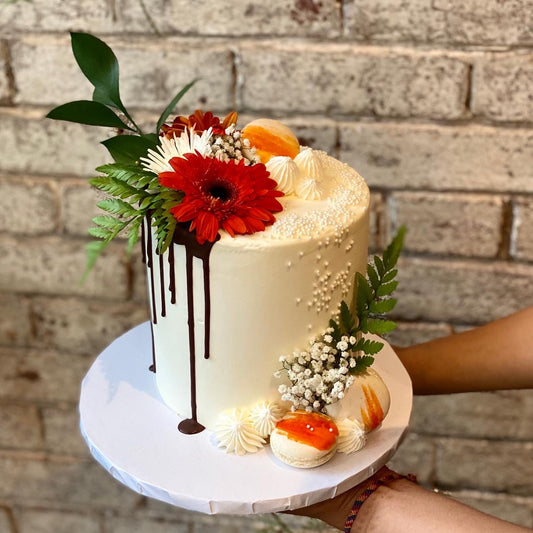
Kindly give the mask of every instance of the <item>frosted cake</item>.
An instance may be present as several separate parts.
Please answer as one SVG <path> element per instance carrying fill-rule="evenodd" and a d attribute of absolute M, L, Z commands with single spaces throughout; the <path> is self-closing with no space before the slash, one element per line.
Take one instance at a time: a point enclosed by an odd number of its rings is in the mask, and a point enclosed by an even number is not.
<path fill-rule="evenodd" d="M 200 111 L 166 120 L 194 81 L 179 91 L 159 117 L 154 133 L 143 133 L 120 99 L 117 57 L 105 43 L 88 33 L 72 33 L 72 47 L 77 63 L 94 88 L 92 99 L 67 103 L 50 111 L 48 118 L 115 128 L 116 135 L 102 141 L 114 162 L 96 168 L 99 174 L 88 182 L 107 197 L 97 203 L 102 211 L 88 232 L 96 239 L 88 245 L 87 276 L 98 256 L 117 235 L 126 234 L 129 253 L 140 239 L 147 273 L 152 335 L 152 370 L 162 399 L 180 417 L 179 430 L 186 435 L 209 430 L 220 448 L 239 455 L 259 450 L 270 441 L 275 456 L 295 467 L 316 467 L 338 452 L 354 453 L 366 443 L 366 433 L 378 427 L 388 412 L 390 397 L 383 381 L 371 366 L 383 343 L 367 334 L 385 335 L 396 326 L 384 316 L 395 307 L 396 263 L 403 243 L 402 229 L 382 255 L 367 265 L 369 221 L 369 190 L 357 171 L 321 151 L 302 146 L 293 132 L 278 120 L 257 119 L 239 130 L 236 111 L 222 118 Z"/>

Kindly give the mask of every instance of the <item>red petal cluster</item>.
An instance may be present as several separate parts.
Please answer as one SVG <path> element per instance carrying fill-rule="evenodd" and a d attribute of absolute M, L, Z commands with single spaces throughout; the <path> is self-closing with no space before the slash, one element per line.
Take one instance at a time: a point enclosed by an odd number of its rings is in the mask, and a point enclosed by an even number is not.
<path fill-rule="evenodd" d="M 263 230 L 275 221 L 274 213 L 281 211 L 282 206 L 276 197 L 283 196 L 282 192 L 274 189 L 278 185 L 270 176 L 264 164 L 246 166 L 243 159 L 238 164 L 233 161 L 223 162 L 214 158 L 205 157 L 197 153 L 190 153 L 181 158 L 174 158 L 169 161 L 174 171 L 159 173 L 160 185 L 184 192 L 183 201 L 170 210 L 178 222 L 190 222 L 190 231 L 196 230 L 197 241 L 202 245 L 205 241 L 214 242 L 220 228 L 224 229 L 233 237 L 237 234 L 249 234 Z"/>
<path fill-rule="evenodd" d="M 162 125 L 161 130 L 163 135 L 170 139 L 175 136 L 179 137 L 186 128 L 190 129 L 194 128 L 195 133 L 200 134 L 211 127 L 214 134 L 219 135 L 224 134 L 225 130 L 231 125 L 237 123 L 238 114 L 234 111 L 230 112 L 221 122 L 219 117 L 214 116 L 212 112 L 209 111 L 204 114 L 201 110 L 196 110 L 193 114 L 188 117 L 182 116 L 177 116 L 171 125 Z"/>

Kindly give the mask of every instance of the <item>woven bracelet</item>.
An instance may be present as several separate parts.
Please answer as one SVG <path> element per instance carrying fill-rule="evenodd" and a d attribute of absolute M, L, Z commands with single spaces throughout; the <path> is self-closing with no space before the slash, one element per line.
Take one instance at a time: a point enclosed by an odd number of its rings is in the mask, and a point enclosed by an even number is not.
<path fill-rule="evenodd" d="M 416 482 L 416 476 L 409 474 L 405 476 L 387 469 L 387 473 L 379 478 L 370 480 L 367 487 L 365 489 L 356 499 L 348 516 L 345 523 L 344 530 L 345 533 L 351 533 L 351 528 L 362 505 L 379 487 L 395 480 L 402 479 L 406 479 L 413 482 Z"/>

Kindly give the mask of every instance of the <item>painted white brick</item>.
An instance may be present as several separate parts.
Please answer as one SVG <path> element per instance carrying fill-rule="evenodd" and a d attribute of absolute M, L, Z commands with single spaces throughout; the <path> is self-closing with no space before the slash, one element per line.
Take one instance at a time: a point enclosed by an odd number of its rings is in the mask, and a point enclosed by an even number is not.
<path fill-rule="evenodd" d="M 158 31 L 162 35 L 186 34 L 235 36 L 246 35 L 271 35 L 338 37 L 341 31 L 341 11 L 339 3 L 334 0 L 311 1 L 291 0 L 273 0 L 262 3 L 245 0 L 233 0 L 222 5 L 215 5 L 208 0 L 178 0 L 171 2 L 156 0 L 150 2 L 150 16 L 153 27 L 149 23 L 140 3 L 126 0 L 117 0 L 116 5 L 117 26 L 122 31 L 135 31 L 147 33 Z"/>
<path fill-rule="evenodd" d="M 475 115 L 480 115 L 494 120 L 505 121 L 533 122 L 533 99 L 531 95 L 531 88 L 533 84 L 533 55 L 531 51 L 511 53 L 491 53 L 485 54 L 474 62 L 472 110 Z"/>
<path fill-rule="evenodd" d="M 506 129 L 475 125 L 457 126 L 441 126 L 424 124 L 362 123 L 343 123 L 340 127 L 340 158 L 357 169 L 371 186 L 396 189 L 467 190 L 516 191 L 533 192 L 533 181 L 529 172 L 533 166 L 533 129 Z"/>
<path fill-rule="evenodd" d="M 345 45 L 297 43 L 256 43 L 240 46 L 240 71 L 244 81 L 242 89 L 242 105 L 250 109 L 274 109 L 284 112 L 342 113 L 400 117 L 413 116 L 440 118 L 457 118 L 463 116 L 466 95 L 468 66 L 460 60 L 442 55 L 409 51 L 405 49 L 358 47 Z"/>
<path fill-rule="evenodd" d="M 178 40 L 153 41 L 141 38 L 125 41 L 112 38 L 105 40 L 115 53 L 120 65 L 120 87 L 122 102 L 130 109 L 135 106 L 157 109 L 160 113 L 180 89 L 195 78 L 201 78 L 183 100 L 190 108 L 205 106 L 212 109 L 225 109 L 233 106 L 233 60 L 229 47 L 222 43 L 208 43 L 190 39 Z M 93 86 L 86 80 L 76 64 L 67 39 L 43 36 L 31 36 L 15 41 L 12 45 L 12 60 L 17 89 L 16 103 L 53 106 L 72 100 L 84 99 L 91 100 Z M 53 70 L 54 76 L 48 75 Z"/>
<path fill-rule="evenodd" d="M 0 289 L 25 293 L 97 296 L 108 299 L 117 298 L 126 298 L 128 289 L 127 274 L 125 259 L 125 250 L 120 243 L 109 247 L 98 259 L 96 266 L 88 276 L 84 285 L 80 285 L 86 266 L 85 242 L 81 241 L 70 241 L 55 237 L 19 239 L 4 237 L 0 239 L 0 266 L 2 273 L 0 280 Z"/>
<path fill-rule="evenodd" d="M 533 201 L 527 197 L 517 198 L 513 203 L 513 223 L 511 249 L 511 255 L 516 259 L 528 261 L 533 261 Z"/>
<path fill-rule="evenodd" d="M 10 180 L 0 178 L 0 231 L 15 234 L 36 234 L 53 232 L 57 227 L 58 219 L 58 202 L 55 182 L 48 180 L 18 177 Z"/>
<path fill-rule="evenodd" d="M 446 321 L 464 323 L 483 323 L 508 315 L 533 303 L 533 287 L 531 283 L 533 268 L 527 265 L 518 265 L 501 262 L 456 261 L 415 258 L 400 259 L 399 270 L 398 304 L 395 310 L 399 318 L 414 320 Z"/>
<path fill-rule="evenodd" d="M 497 256 L 502 231 L 504 202 L 502 198 L 483 195 L 405 192 L 398 192 L 389 196 L 389 218 L 394 228 L 404 224 L 408 227 L 405 242 L 406 250 L 423 253 L 493 258 Z"/>
<path fill-rule="evenodd" d="M 460 44 L 508 45 L 529 44 L 533 43 L 533 18 L 529 0 L 517 0 L 502 2 L 498 0 L 421 0 L 400 1 L 396 0 L 345 0 L 344 7 L 346 36 L 359 40 L 386 42 L 406 42 Z"/>

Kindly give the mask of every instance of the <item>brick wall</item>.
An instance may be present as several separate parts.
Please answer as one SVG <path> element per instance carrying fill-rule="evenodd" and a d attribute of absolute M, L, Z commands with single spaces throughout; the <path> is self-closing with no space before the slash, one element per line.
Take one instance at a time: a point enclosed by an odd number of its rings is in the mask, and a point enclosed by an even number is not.
<path fill-rule="evenodd" d="M 533 303 L 533 0 L 288 0 L 215 2 L 206 0 L 152 0 L 147 13 L 140 0 L 21 0 L 0 3 L 0 525 L 1 533 L 81 533 L 247 531 L 268 528 L 260 519 L 227 517 L 204 517 L 148 500 L 120 486 L 89 457 L 76 428 L 79 383 L 95 355 L 122 332 L 147 318 L 145 284 L 138 256 L 127 262 L 120 242 L 111 247 L 83 288 L 77 284 L 85 262 L 86 229 L 93 214 L 95 196 L 84 180 L 107 155 L 99 144 L 103 131 L 42 119 L 51 106 L 90 96 L 90 86 L 74 65 L 67 30 L 89 31 L 103 37 L 120 57 L 123 99 L 148 124 L 175 91 L 195 76 L 203 78 L 185 99 L 183 112 L 201 106 L 221 113 L 238 108 L 244 121 L 257 116 L 281 117 L 309 144 L 326 150 L 357 168 L 373 191 L 372 247 L 379 250 L 402 222 L 410 227 L 401 268 L 399 329 L 392 340 L 405 344 L 437 337 L 497 318 Z M 415 401 L 412 431 L 392 464 L 400 470 L 416 472 L 424 484 L 446 490 L 471 505 L 529 527 L 533 526 L 532 393 L 523 391 L 420 398 Z M 321 524 L 286 517 L 293 529 L 327 531 Z"/>

